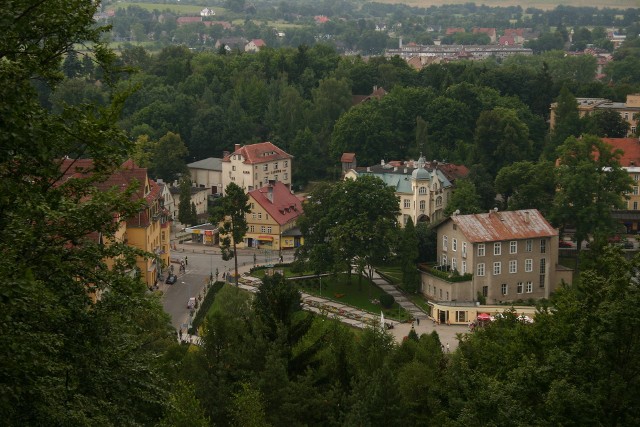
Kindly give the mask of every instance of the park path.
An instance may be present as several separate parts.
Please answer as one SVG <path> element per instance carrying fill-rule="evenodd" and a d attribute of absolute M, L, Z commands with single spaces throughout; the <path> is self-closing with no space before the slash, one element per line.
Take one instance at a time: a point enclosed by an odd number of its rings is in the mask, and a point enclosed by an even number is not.
<path fill-rule="evenodd" d="M 404 309 L 410 313 L 415 322 L 402 323 L 391 319 L 385 319 L 389 333 L 393 335 L 396 342 L 401 343 L 407 336 L 412 328 L 419 335 L 435 331 L 439 334 L 443 349 L 452 351 L 457 347 L 458 341 L 457 335 L 469 332 L 467 327 L 452 325 L 438 325 L 430 320 L 427 314 L 419 307 L 414 304 L 395 286 L 390 283 L 375 270 L 373 276 L 373 282 L 385 292 L 393 296 L 396 302 Z M 362 329 L 379 323 L 381 318 L 380 313 L 372 313 L 323 297 L 301 293 L 303 309 L 327 316 L 354 327 Z M 201 337 L 194 335 L 183 334 L 181 339 L 186 342 L 190 342 L 197 345 L 201 345 Z M 238 268 L 239 277 L 247 277 L 253 265 L 243 265 Z M 257 287 L 246 283 L 238 285 L 239 287 L 253 293 L 257 292 Z M 294 253 L 287 253 L 284 257 L 285 262 L 292 259 Z M 214 251 L 214 248 L 203 248 L 203 252 Z M 192 245 L 188 250 L 199 252 Z M 178 244 L 178 251 L 182 246 Z"/>

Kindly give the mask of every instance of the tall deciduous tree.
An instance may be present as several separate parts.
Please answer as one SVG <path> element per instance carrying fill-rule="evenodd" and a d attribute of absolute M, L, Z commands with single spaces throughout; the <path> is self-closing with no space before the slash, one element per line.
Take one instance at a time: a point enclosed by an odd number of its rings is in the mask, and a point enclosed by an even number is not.
<path fill-rule="evenodd" d="M 180 184 L 179 204 L 178 209 L 178 219 L 182 224 L 187 225 L 195 225 L 197 219 L 195 217 L 192 212 L 192 203 L 191 199 L 192 193 L 192 182 L 189 176 L 182 177 Z"/>
<path fill-rule="evenodd" d="M 628 174 L 620 165 L 619 160 L 622 153 L 601 141 L 598 137 L 587 135 L 580 139 L 569 137 L 559 149 L 559 164 L 556 170 L 557 176 L 557 191 L 553 202 L 552 217 L 556 224 L 563 227 L 574 226 L 579 256 L 582 242 L 591 235 L 603 236 L 612 232 L 614 223 L 611 213 L 612 208 L 624 208 L 624 193 L 630 191 L 632 182 Z"/>
<path fill-rule="evenodd" d="M 545 150 L 548 158 L 552 161 L 556 148 L 563 144 L 566 139 L 570 136 L 579 137 L 581 132 L 581 124 L 578 110 L 578 106 L 576 98 L 569 90 L 567 86 L 563 86 L 556 101 L 554 126 L 551 132 L 550 146 Z"/>
<path fill-rule="evenodd" d="M 397 226 L 397 217 L 399 213 L 399 203 L 393 189 L 377 178 L 364 175 L 355 180 L 349 179 L 332 184 L 323 185 L 311 192 L 311 201 L 305 205 L 305 212 L 299 223 L 305 237 L 305 244 L 298 253 L 304 260 L 337 270 L 350 270 L 357 260 L 359 269 L 371 277 L 373 263 L 381 261 L 390 254 L 391 233 Z"/>
<path fill-rule="evenodd" d="M 167 182 L 173 182 L 179 175 L 187 170 L 185 161 L 188 151 L 180 136 L 172 132 L 167 132 L 164 136 L 160 138 L 154 148 L 152 159 L 151 173 L 155 176 L 161 178 Z"/>
<path fill-rule="evenodd" d="M 503 167 L 499 172 L 495 181 L 495 189 L 502 197 L 506 204 L 506 208 L 510 210 L 515 210 L 535 208 L 539 210 L 542 214 L 546 216 L 550 214 L 554 196 L 556 191 L 555 168 L 554 164 L 549 161 L 541 161 L 537 163 L 525 161 L 515 163 L 511 165 Z"/>
<path fill-rule="evenodd" d="M 456 180 L 456 187 L 449 202 L 445 211 L 445 215 L 450 215 L 458 209 L 459 214 L 473 214 L 481 212 L 480 201 L 480 197 L 477 192 L 474 183 L 467 179 Z"/>
<path fill-rule="evenodd" d="M 234 257 L 235 273 L 235 284 L 238 285 L 238 262 L 236 254 L 237 243 L 242 241 L 248 230 L 246 215 L 251 212 L 250 206 L 248 202 L 248 196 L 241 187 L 232 182 L 225 189 L 224 195 L 218 202 L 212 213 L 211 219 L 212 223 L 221 223 L 220 232 L 221 237 L 220 244 L 223 259 L 228 260 Z"/>
<path fill-rule="evenodd" d="M 602 137 L 619 138 L 626 137 L 630 126 L 628 122 L 622 118 L 621 114 L 612 110 L 600 110 L 602 111 L 597 111 L 590 115 L 584 117 L 583 122 L 584 132 Z"/>
<path fill-rule="evenodd" d="M 126 218 L 139 210 L 139 205 L 130 201 L 134 190 L 108 189 L 102 184 L 127 158 L 132 143 L 116 124 L 126 94 L 113 91 L 114 76 L 110 71 L 111 52 L 100 41 L 103 30 L 92 20 L 98 3 L 87 0 L 53 0 L 45 2 L 17 1 L 0 3 L 2 30 L 0 34 L 0 121 L 2 128 L 0 135 L 0 264 L 0 313 L 0 412 L 4 425 L 111 425 L 154 424 L 159 419 L 166 404 L 166 383 L 156 363 L 163 349 L 172 341 L 168 320 L 157 300 L 145 294 L 146 289 L 137 279 L 125 274 L 135 266 L 136 251 L 115 243 L 120 224 L 113 218 Z M 64 56 L 80 44 L 88 48 L 103 71 L 103 88 L 109 93 L 112 105 L 64 106 L 59 114 L 51 114 L 40 102 L 32 82 L 39 81 L 54 91 L 62 76 L 60 66 Z M 75 173 L 83 165 L 87 173 L 80 178 L 61 179 L 65 172 Z M 106 290 L 99 301 L 92 301 L 89 294 Z M 116 260 L 110 268 L 106 259 Z M 78 162 L 81 158 L 94 160 Z"/>

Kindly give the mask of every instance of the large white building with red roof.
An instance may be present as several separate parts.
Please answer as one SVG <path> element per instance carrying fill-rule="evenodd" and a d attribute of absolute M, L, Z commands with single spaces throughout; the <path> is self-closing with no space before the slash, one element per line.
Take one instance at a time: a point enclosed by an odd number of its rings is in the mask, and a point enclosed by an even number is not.
<path fill-rule="evenodd" d="M 277 181 L 283 183 L 287 188 L 291 189 L 292 176 L 291 172 L 293 156 L 292 156 L 270 142 L 263 142 L 244 146 L 236 144 L 233 153 L 225 153 L 222 162 L 222 179 L 223 193 L 229 183 L 233 182 L 248 192 L 266 185 L 271 181 Z"/>
<path fill-rule="evenodd" d="M 558 230 L 553 228 L 537 209 L 514 211 L 491 211 L 487 213 L 468 215 L 452 215 L 437 227 L 437 265 L 422 268 L 421 292 L 432 301 L 445 304 L 474 305 L 476 301 L 484 300 L 490 304 L 548 298 L 562 280 L 572 282 L 572 270 L 558 265 Z M 452 323 L 473 320 L 463 318 L 465 310 L 456 310 L 454 319 L 443 319 Z"/>
<path fill-rule="evenodd" d="M 281 182 L 276 181 L 270 183 L 263 187 L 249 191 L 248 195 L 251 212 L 246 215 L 248 230 L 243 243 L 247 247 L 251 247 L 278 250 L 298 247 L 304 242 L 297 225 L 297 219 L 303 212 L 301 200 L 291 192 L 289 188 Z"/>

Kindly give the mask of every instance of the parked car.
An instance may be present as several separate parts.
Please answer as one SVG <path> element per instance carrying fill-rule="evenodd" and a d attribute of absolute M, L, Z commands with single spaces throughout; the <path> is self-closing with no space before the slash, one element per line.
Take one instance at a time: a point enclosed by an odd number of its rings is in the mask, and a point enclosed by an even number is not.
<path fill-rule="evenodd" d="M 177 280 L 177 276 L 173 274 L 170 274 L 167 278 L 165 282 L 167 284 L 171 284 L 169 285 L 175 284 Z"/>
<path fill-rule="evenodd" d="M 562 248 L 572 248 L 573 246 L 571 242 L 565 241 L 559 241 L 559 247 Z"/>
<path fill-rule="evenodd" d="M 190 297 L 188 301 L 187 306 L 188 309 L 192 309 L 195 308 L 195 304 L 196 300 L 195 297 Z"/>

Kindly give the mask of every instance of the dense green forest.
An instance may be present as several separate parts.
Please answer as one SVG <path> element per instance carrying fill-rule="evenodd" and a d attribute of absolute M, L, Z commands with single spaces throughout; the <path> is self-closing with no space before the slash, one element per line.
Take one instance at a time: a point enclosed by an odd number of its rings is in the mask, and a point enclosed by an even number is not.
<path fill-rule="evenodd" d="M 296 155 L 300 181 L 332 176 L 339 152 L 354 149 L 364 161 L 412 157 L 422 150 L 432 157 L 468 163 L 477 192 L 490 195 L 496 173 L 512 204 L 527 203 L 526 188 L 512 188 L 515 183 L 535 183 L 542 189 L 555 188 L 554 182 L 522 178 L 543 175 L 555 149 L 581 170 L 590 170 L 587 183 L 602 183 L 603 168 L 589 157 L 594 146 L 606 153 L 596 137 L 576 138 L 588 124 L 576 118 L 575 95 L 620 97 L 638 90 L 632 72 L 607 85 L 568 77 L 589 65 L 552 53 L 532 59 L 515 58 L 502 64 L 465 62 L 433 66 L 416 73 L 399 59 L 342 57 L 326 45 L 263 51 L 255 55 L 197 52 L 175 45 L 153 55 L 138 47 L 126 48 L 116 57 L 101 41 L 102 30 L 93 26 L 94 3 L 87 0 L 54 0 L 42 3 L 18 0 L 1 5 L 0 62 L 0 253 L 0 414 L 5 425 L 198 425 L 278 426 L 283 425 L 435 426 L 500 425 L 639 425 L 637 398 L 640 392 L 638 259 L 629 261 L 614 247 L 596 246 L 585 256 L 579 281 L 561 288 L 530 325 L 509 314 L 490 326 L 463 337 L 456 353 L 445 353 L 437 335 L 410 336 L 398 346 L 389 335 L 373 328 L 357 333 L 343 325 L 300 311 L 300 295 L 279 276 L 267 279 L 254 298 L 230 286 L 217 294 L 214 311 L 205 323 L 202 347 L 179 345 L 158 300 L 129 272 L 138 253 L 125 245 L 103 245 L 117 232 L 114 216 L 126 216 L 139 210 L 127 191 L 99 191 L 97 186 L 129 156 L 148 162 L 156 176 L 168 177 L 177 172 L 165 163 L 171 146 L 178 151 L 175 162 L 219 154 L 239 143 L 269 139 Z M 93 174 L 61 183 L 60 158 L 94 158 Z M 352 94 L 367 94 L 375 84 L 391 92 L 381 100 L 351 107 Z M 561 104 L 560 130 L 548 136 L 546 122 L 549 102 L 555 99 Z M 576 173 L 568 166 L 559 177 L 560 189 L 575 189 Z M 616 59 L 636 59 L 638 40 L 629 40 Z M 97 303 L 90 300 L 87 288 L 107 291 Z M 103 260 L 108 258 L 118 260 L 110 270 Z"/>

